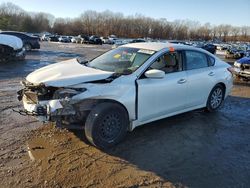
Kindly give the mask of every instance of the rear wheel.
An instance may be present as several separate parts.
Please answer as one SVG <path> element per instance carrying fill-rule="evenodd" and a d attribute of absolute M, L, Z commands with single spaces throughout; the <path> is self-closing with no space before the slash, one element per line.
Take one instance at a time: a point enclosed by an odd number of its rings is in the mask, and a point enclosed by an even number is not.
<path fill-rule="evenodd" d="M 210 93 L 210 94 L 207 101 L 207 107 L 206 105 L 207 110 L 211 112 L 217 110 L 221 105 L 224 99 L 224 92 L 225 92 L 223 87 L 220 85 L 216 85 L 212 90 Z"/>
<path fill-rule="evenodd" d="M 127 128 L 129 123 L 127 112 L 121 105 L 114 103 L 101 103 L 92 109 L 87 118 L 85 125 L 85 134 L 89 142 L 90 142 L 94 145 L 99 148 L 105 149 L 113 146 L 120 142 L 125 136 L 127 132 Z"/>

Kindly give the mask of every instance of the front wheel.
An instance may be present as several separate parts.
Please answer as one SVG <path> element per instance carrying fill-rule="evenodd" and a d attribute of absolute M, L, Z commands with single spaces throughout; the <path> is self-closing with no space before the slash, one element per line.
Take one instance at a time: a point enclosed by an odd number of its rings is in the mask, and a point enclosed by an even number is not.
<path fill-rule="evenodd" d="M 129 122 L 128 117 L 127 111 L 120 105 L 115 103 L 111 103 L 105 102 L 106 103 L 101 103 L 92 109 L 87 118 L 85 125 L 85 133 L 87 140 L 97 147 L 103 149 L 105 149 L 113 146 L 120 142 L 126 135 Z"/>
<path fill-rule="evenodd" d="M 221 105 L 224 99 L 224 92 L 225 92 L 223 87 L 220 85 L 216 85 L 212 90 L 209 95 L 207 102 L 207 106 L 206 107 L 209 112 L 211 112 L 217 110 Z"/>

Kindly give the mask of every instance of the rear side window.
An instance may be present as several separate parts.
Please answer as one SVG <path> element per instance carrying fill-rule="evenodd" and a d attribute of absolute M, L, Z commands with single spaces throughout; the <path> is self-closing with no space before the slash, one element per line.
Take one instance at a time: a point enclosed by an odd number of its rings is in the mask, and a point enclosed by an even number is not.
<path fill-rule="evenodd" d="M 200 52 L 194 51 L 185 51 L 186 63 L 186 69 L 188 70 L 197 69 L 201 68 L 208 67 L 208 62 L 206 54 Z"/>

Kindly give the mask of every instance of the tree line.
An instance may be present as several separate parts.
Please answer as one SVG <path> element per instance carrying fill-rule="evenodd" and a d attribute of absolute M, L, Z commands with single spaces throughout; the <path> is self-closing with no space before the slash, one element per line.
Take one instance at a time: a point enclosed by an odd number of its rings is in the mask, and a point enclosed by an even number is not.
<path fill-rule="evenodd" d="M 37 33 L 45 31 L 62 35 L 92 35 L 107 36 L 113 34 L 119 37 L 130 38 L 145 38 L 147 37 L 155 39 L 182 40 L 209 40 L 218 39 L 224 41 L 250 41 L 250 26 L 243 26 L 239 27 L 226 24 L 216 25 L 212 25 L 209 23 L 201 24 L 197 21 L 185 20 L 176 20 L 171 22 L 164 18 L 156 19 L 137 14 L 132 16 L 125 16 L 121 13 L 115 13 L 110 11 L 98 12 L 89 10 L 84 12 L 78 17 L 73 19 L 65 18 L 56 18 L 52 15 L 47 13 L 33 13 L 27 12 L 14 4 L 10 3 L 2 3 L 0 6 L 0 30 L 12 30 Z"/>

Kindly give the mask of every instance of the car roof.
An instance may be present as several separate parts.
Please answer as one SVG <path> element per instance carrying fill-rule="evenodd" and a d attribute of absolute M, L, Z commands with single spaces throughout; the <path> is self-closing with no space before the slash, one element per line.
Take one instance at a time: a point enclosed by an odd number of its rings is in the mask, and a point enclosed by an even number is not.
<path fill-rule="evenodd" d="M 120 46 L 122 47 L 126 47 L 137 48 L 144 49 L 148 50 L 159 51 L 166 48 L 171 48 L 169 47 L 176 49 L 176 50 L 179 49 L 193 49 L 197 50 L 197 48 L 191 46 L 179 44 L 168 43 L 158 42 L 143 42 L 139 43 L 131 43 Z"/>
<path fill-rule="evenodd" d="M 177 44 L 166 42 L 142 42 L 138 43 L 131 43 L 120 46 L 121 47 L 136 48 L 148 50 L 159 51 L 163 49 L 169 48 L 173 48 L 173 50 L 192 50 L 199 51 L 205 53 L 207 53 L 207 51 L 200 48 L 197 48 L 192 46 L 181 44 Z"/>

